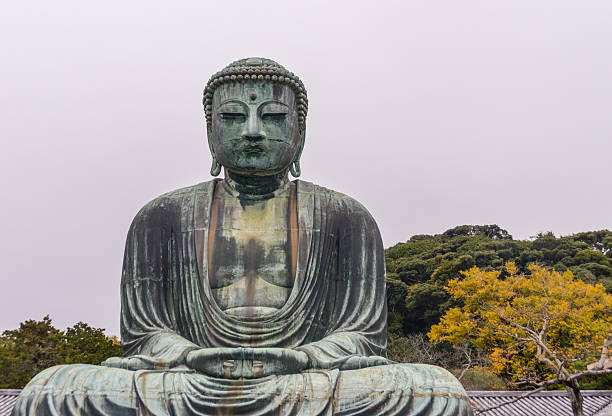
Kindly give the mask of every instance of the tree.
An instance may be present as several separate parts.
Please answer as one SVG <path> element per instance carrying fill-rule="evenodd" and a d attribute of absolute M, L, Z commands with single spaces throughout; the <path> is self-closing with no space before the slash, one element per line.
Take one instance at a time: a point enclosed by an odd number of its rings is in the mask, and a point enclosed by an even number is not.
<path fill-rule="evenodd" d="M 493 224 L 494 225 L 464 225 L 458 226 L 448 230 L 443 233 L 444 236 L 451 237 L 459 235 L 483 235 L 491 239 L 495 239 L 512 240 L 512 236 L 508 232 L 497 225 Z"/>
<path fill-rule="evenodd" d="M 612 297 L 601 284 L 593 285 L 575 279 L 570 269 L 562 273 L 536 265 L 528 266 L 530 275 L 519 274 L 515 263 L 507 262 L 503 277 L 501 271 L 483 271 L 476 266 L 462 273 L 463 278 L 450 280 L 445 290 L 456 300 L 462 302 L 462 306 L 450 308 L 438 324 L 433 326 L 428 335 L 432 341 L 459 344 L 467 340 L 475 347 L 486 351 L 494 372 L 512 379 L 520 387 L 536 387 L 536 392 L 552 385 L 563 385 L 570 395 L 574 415 L 582 415 L 582 397 L 578 380 L 586 376 L 612 373 L 612 368 L 603 368 L 612 339 Z"/>
<path fill-rule="evenodd" d="M 63 333 L 52 325 L 49 316 L 45 316 L 41 321 L 27 320 L 21 323 L 18 329 L 4 331 L 0 341 L 1 348 L 0 361 L 0 388 L 23 388 L 34 375 L 46 368 L 62 362 L 65 355 L 65 344 L 62 339 Z"/>
<path fill-rule="evenodd" d="M 93 328 L 81 321 L 72 327 L 62 331 L 54 327 L 49 316 L 45 316 L 41 321 L 27 320 L 21 323 L 18 329 L 4 331 L 0 339 L 0 388 L 23 388 L 34 375 L 46 368 L 60 364 L 80 363 L 91 364 L 99 364 L 109 357 L 121 355 L 121 347 L 116 337 L 107 337 L 102 329 Z"/>
<path fill-rule="evenodd" d="M 64 339 L 66 343 L 66 363 L 77 363 L 98 365 L 108 358 L 115 356 L 121 356 L 121 348 L 119 340 L 115 336 L 107 337 L 104 333 L 104 329 L 98 328 L 94 328 L 83 322 L 79 322 L 72 327 L 67 329 L 64 334 Z"/>
<path fill-rule="evenodd" d="M 466 342 L 456 345 L 448 343 L 434 343 L 428 339 L 427 335 L 422 333 L 416 333 L 403 337 L 392 334 L 388 337 L 387 352 L 388 358 L 394 361 L 404 363 L 420 363 L 440 366 L 452 372 L 462 384 L 466 390 L 497 390 L 506 388 L 506 384 L 501 378 L 489 371 L 486 367 L 486 360 L 483 353 Z"/>
<path fill-rule="evenodd" d="M 612 232 L 607 230 L 586 232 L 564 237 L 557 237 L 550 232 L 538 234 L 530 241 L 513 240 L 509 232 L 494 225 L 461 225 L 436 235 L 415 235 L 405 242 L 386 249 L 388 297 L 390 327 L 393 333 L 404 336 L 415 333 L 427 333 L 448 308 L 460 306 L 457 302 L 449 298 L 444 289 L 448 281 L 458 276 L 460 271 L 476 266 L 487 271 L 503 269 L 505 262 L 514 261 L 520 272 L 527 273 L 529 264 L 533 263 L 562 272 L 568 269 L 577 277 L 588 283 L 602 283 L 612 294 Z M 424 291 L 430 300 L 423 302 Z"/>

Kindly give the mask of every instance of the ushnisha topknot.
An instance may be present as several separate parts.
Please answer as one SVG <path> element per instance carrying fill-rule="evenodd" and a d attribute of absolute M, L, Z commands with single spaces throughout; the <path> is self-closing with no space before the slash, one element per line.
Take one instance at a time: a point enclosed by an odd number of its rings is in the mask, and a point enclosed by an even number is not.
<path fill-rule="evenodd" d="M 298 120 L 300 127 L 304 129 L 308 106 L 307 93 L 303 83 L 297 76 L 273 60 L 262 58 L 252 57 L 250 58 L 241 59 L 231 63 L 220 71 L 211 76 L 204 90 L 203 97 L 204 108 L 207 124 L 210 125 L 212 121 L 212 99 L 214 91 L 221 84 L 233 82 L 244 82 L 265 80 L 285 84 L 292 88 L 295 92 L 297 104 Z"/>

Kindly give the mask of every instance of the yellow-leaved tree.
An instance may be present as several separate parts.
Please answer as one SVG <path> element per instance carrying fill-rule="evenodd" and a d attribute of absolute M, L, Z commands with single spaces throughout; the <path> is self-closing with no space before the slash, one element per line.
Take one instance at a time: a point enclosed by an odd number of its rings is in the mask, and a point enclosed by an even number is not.
<path fill-rule="evenodd" d="M 516 383 L 524 387 L 531 386 L 536 388 L 520 398 L 555 384 L 563 384 L 570 395 L 574 415 L 582 415 L 582 397 L 578 380 L 584 376 L 611 373 L 608 348 L 612 343 L 612 297 L 601 284 L 592 285 L 576 279 L 570 271 L 562 273 L 535 265 L 529 267 L 530 275 L 518 274 L 514 263 L 508 262 L 504 273 L 497 271 L 483 271 L 476 267 L 461 273 L 463 277 L 449 281 L 446 290 L 456 299 L 461 301 L 464 306 L 449 309 L 438 324 L 433 326 L 428 335 L 433 342 L 448 341 L 456 345 L 467 340 L 475 346 L 487 352 L 490 365 L 495 373 L 509 377 Z"/>

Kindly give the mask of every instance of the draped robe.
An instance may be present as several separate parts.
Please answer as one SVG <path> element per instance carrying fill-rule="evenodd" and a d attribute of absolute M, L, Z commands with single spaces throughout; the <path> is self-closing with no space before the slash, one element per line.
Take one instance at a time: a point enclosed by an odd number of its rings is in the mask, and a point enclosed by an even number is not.
<path fill-rule="evenodd" d="M 285 305 L 277 311 L 256 319 L 227 315 L 217 306 L 208 281 L 208 238 L 211 204 L 217 179 L 165 194 L 148 203 L 135 217 L 127 237 L 121 286 L 121 337 L 124 357 L 137 356 L 154 362 L 155 370 L 131 370 L 85 365 L 56 366 L 42 372 L 29 383 L 18 399 L 13 415 L 177 415 L 182 414 L 205 415 L 462 415 L 471 414 L 465 391 L 451 374 L 438 367 L 416 364 L 393 364 L 350 370 L 342 368 L 350 357 L 384 356 L 386 349 L 386 308 L 384 251 L 377 225 L 364 207 L 347 196 L 304 181 L 297 181 L 298 257 L 294 286 Z M 299 374 L 275 375 L 253 379 L 221 379 L 190 371 L 183 364 L 188 351 L 216 347 L 276 347 L 300 350 L 308 355 L 311 368 Z M 363 358 L 363 367 L 368 367 L 368 360 Z"/>

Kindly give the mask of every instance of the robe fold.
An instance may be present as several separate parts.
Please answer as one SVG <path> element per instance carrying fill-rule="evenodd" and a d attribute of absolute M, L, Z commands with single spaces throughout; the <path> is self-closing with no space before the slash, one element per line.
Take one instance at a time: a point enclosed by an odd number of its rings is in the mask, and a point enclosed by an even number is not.
<path fill-rule="evenodd" d="M 136 216 L 129 230 L 125 251 L 121 287 L 121 334 L 124 357 L 137 356 L 154 363 L 156 370 L 131 371 L 123 369 L 83 365 L 60 366 L 47 369 L 34 378 L 20 396 L 13 415 L 234 415 L 471 415 L 465 392 L 455 378 L 444 370 L 433 366 L 393 363 L 360 369 L 346 369 L 345 364 L 350 357 L 384 356 L 386 349 L 386 306 L 384 250 L 376 223 L 364 207 L 347 196 L 304 181 L 297 181 L 298 255 L 294 286 L 285 305 L 277 311 L 256 319 L 228 315 L 217 306 L 208 281 L 208 239 L 210 211 L 217 179 L 165 194 L 148 203 Z M 310 369 L 300 374 L 272 376 L 246 380 L 221 379 L 178 369 L 190 350 L 216 347 L 273 347 L 297 349 L 308 354 Z"/>

